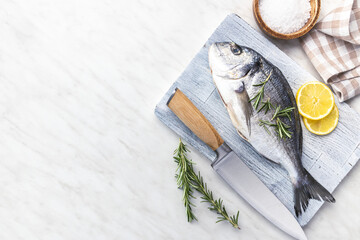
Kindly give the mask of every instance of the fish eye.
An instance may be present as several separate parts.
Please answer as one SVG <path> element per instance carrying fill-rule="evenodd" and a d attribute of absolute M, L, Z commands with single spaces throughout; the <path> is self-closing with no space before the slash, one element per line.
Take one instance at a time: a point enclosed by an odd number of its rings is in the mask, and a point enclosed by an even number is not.
<path fill-rule="evenodd" d="M 235 55 L 240 55 L 241 53 L 241 49 L 235 44 L 231 44 L 230 46 L 231 52 Z"/>

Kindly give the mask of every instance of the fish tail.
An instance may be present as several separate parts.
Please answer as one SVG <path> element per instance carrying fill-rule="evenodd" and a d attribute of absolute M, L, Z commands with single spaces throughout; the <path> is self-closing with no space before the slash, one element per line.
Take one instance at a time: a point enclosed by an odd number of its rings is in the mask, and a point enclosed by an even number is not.
<path fill-rule="evenodd" d="M 304 213 L 308 206 L 309 200 L 309 199 L 313 199 L 326 201 L 334 203 L 335 202 L 335 198 L 319 183 L 304 169 L 304 178 L 298 181 L 294 184 L 294 194 L 295 206 L 294 204 L 295 213 L 297 217 L 302 214 L 302 208 Z"/>

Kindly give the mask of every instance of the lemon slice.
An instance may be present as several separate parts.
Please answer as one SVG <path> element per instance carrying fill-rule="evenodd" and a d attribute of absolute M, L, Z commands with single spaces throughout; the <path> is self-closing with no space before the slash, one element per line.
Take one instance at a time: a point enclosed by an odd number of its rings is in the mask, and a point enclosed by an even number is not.
<path fill-rule="evenodd" d="M 329 87 L 322 83 L 317 81 L 312 81 L 306 83 L 300 87 L 296 95 L 296 100 L 299 112 L 303 117 L 313 120 L 318 120 L 323 118 L 330 114 L 335 104 L 335 100 L 332 92 Z"/>
<path fill-rule="evenodd" d="M 336 105 L 334 105 L 333 109 L 330 113 L 329 115 L 322 119 L 318 120 L 312 120 L 305 118 L 303 118 L 304 124 L 307 129 L 311 132 L 318 135 L 324 135 L 328 134 L 333 131 L 336 127 L 338 123 L 339 117 L 339 113 L 338 109 Z"/>

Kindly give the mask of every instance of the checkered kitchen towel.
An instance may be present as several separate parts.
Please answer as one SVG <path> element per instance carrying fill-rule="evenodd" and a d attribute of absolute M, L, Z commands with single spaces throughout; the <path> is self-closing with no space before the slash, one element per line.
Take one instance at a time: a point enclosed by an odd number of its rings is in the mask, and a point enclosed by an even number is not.
<path fill-rule="evenodd" d="M 301 38 L 302 45 L 306 53 L 324 81 L 330 85 L 341 102 L 360 94 L 360 0 L 341 0 L 339 2 L 342 6 L 335 9 L 326 16 L 320 21 L 316 25 L 308 34 Z"/>

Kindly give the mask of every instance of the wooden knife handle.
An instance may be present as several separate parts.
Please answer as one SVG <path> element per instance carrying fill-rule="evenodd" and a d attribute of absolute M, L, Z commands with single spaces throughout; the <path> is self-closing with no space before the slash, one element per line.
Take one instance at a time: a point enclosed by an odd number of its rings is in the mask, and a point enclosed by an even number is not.
<path fill-rule="evenodd" d="M 169 100 L 167 104 L 168 106 L 183 123 L 198 137 L 210 147 L 215 150 L 223 144 L 223 140 L 218 133 L 211 124 L 205 117 L 189 99 L 178 89 L 176 89 L 175 92 Z"/>

